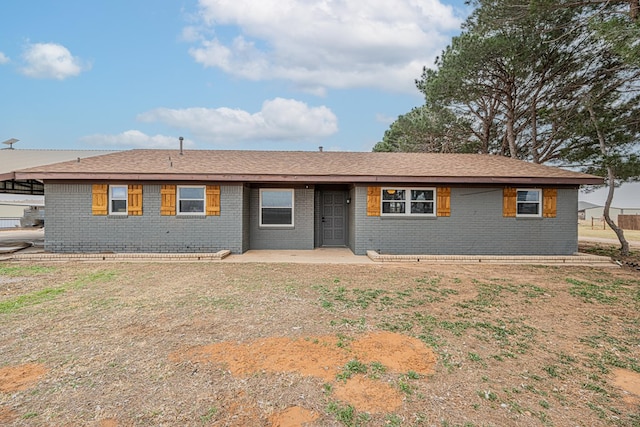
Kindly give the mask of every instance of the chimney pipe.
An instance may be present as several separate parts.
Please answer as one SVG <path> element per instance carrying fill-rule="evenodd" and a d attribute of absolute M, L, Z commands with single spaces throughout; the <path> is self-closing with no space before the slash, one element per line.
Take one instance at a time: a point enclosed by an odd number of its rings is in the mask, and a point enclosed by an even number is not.
<path fill-rule="evenodd" d="M 319 152 L 323 152 L 323 146 L 319 146 Z"/>
<path fill-rule="evenodd" d="M 180 153 L 178 154 L 183 155 L 183 142 L 184 138 L 181 136 L 179 137 L 180 147 Z"/>

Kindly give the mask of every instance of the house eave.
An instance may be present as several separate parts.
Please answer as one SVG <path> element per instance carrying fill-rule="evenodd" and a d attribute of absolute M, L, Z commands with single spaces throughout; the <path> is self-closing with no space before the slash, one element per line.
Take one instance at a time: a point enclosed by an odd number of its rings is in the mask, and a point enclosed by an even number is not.
<path fill-rule="evenodd" d="M 595 177 L 533 177 L 511 176 L 407 176 L 369 175 L 289 175 L 267 174 L 208 174 L 120 173 L 34 172 L 15 172 L 14 179 L 19 180 L 30 179 L 44 181 L 48 180 L 63 181 L 142 181 L 183 182 L 187 181 L 210 182 L 231 182 L 308 183 L 414 183 L 437 184 L 475 184 L 528 185 L 596 185 L 603 184 L 603 179 Z"/>

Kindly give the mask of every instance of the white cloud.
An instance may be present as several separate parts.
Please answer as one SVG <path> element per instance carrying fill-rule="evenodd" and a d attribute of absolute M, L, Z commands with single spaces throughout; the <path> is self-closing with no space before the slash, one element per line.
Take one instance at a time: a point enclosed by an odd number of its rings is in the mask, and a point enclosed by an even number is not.
<path fill-rule="evenodd" d="M 129 130 L 116 135 L 95 134 L 80 138 L 80 141 L 88 145 L 104 147 L 129 148 L 175 148 L 179 147 L 179 142 L 177 137 L 160 135 L 150 136 L 138 130 Z M 192 141 L 184 140 L 184 147 L 194 146 Z"/>
<path fill-rule="evenodd" d="M 261 112 L 251 113 L 243 110 L 226 108 L 195 108 L 177 109 L 159 108 L 140 114 L 137 119 L 144 122 L 160 122 L 176 128 L 184 129 L 205 142 L 231 144 L 244 141 L 256 141 L 273 140 L 286 141 L 309 140 L 326 137 L 338 131 L 337 116 L 326 106 L 310 107 L 306 104 L 297 100 L 277 98 L 263 102 Z"/>
<path fill-rule="evenodd" d="M 188 28 L 189 40 L 200 41 L 188 51 L 196 61 L 207 67 L 217 67 L 228 73 L 251 80 L 286 79 L 311 92 L 322 93 L 322 88 L 377 87 L 397 91 L 415 91 L 414 82 L 424 65 L 430 65 L 450 39 L 451 34 L 459 28 L 461 21 L 455 14 L 451 6 L 444 5 L 437 0 L 371 0 L 359 2 L 346 0 L 243 0 L 199 0 L 199 10 L 203 27 L 215 31 L 216 36 L 211 38 L 202 33 L 196 38 L 194 27 Z M 238 31 L 229 37 L 229 30 L 234 28 Z"/>
<path fill-rule="evenodd" d="M 396 121 L 398 117 L 394 117 L 386 115 L 379 113 L 377 113 L 375 117 L 376 122 L 384 124 L 389 125 Z"/>
<path fill-rule="evenodd" d="M 5 64 L 11 61 L 10 60 L 3 52 L 0 52 L 0 66 L 1 64 Z"/>
<path fill-rule="evenodd" d="M 61 80 L 78 75 L 82 72 L 91 68 L 90 65 L 78 58 L 71 55 L 70 51 L 65 47 L 59 44 L 51 43 L 37 43 L 33 44 L 29 44 L 22 55 L 25 65 L 22 69 L 22 73 L 30 77 L 39 78 L 51 78 Z"/>

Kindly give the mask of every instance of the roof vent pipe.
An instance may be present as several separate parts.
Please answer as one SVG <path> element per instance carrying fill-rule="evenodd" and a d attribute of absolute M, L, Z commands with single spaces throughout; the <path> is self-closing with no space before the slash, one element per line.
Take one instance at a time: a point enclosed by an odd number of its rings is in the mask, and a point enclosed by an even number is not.
<path fill-rule="evenodd" d="M 319 146 L 319 152 L 323 152 L 323 146 Z"/>
<path fill-rule="evenodd" d="M 183 155 L 183 142 L 184 138 L 181 136 L 179 137 L 180 147 L 180 155 Z"/>

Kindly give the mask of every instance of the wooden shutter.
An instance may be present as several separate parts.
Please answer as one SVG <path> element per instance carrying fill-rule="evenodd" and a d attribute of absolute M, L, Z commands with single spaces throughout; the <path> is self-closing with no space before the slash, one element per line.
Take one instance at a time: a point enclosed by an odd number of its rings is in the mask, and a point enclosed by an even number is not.
<path fill-rule="evenodd" d="M 553 188 L 544 188 L 543 191 L 543 201 L 542 199 L 543 207 L 543 217 L 548 218 L 555 218 L 557 209 L 557 189 Z"/>
<path fill-rule="evenodd" d="M 516 212 L 517 206 L 516 208 L 517 188 L 507 188 L 509 187 L 503 189 L 503 217 L 516 217 Z"/>
<path fill-rule="evenodd" d="M 220 216 L 220 185 L 206 185 L 206 215 L 213 216 Z"/>
<path fill-rule="evenodd" d="M 367 200 L 367 216 L 380 216 L 381 202 L 381 187 L 368 187 Z"/>
<path fill-rule="evenodd" d="M 128 215 L 135 216 L 142 216 L 142 207 L 143 203 L 142 199 L 142 195 L 143 185 L 133 185 L 129 184 L 128 187 Z"/>
<path fill-rule="evenodd" d="M 451 194 L 451 189 L 448 187 L 440 187 L 436 189 L 437 199 L 437 217 L 449 217 L 451 212 L 450 202 Z"/>
<path fill-rule="evenodd" d="M 176 185 L 163 185 L 161 188 L 161 216 L 169 216 L 176 215 Z"/>
<path fill-rule="evenodd" d="M 108 215 L 108 184 L 93 184 L 92 189 L 92 215 Z"/>

